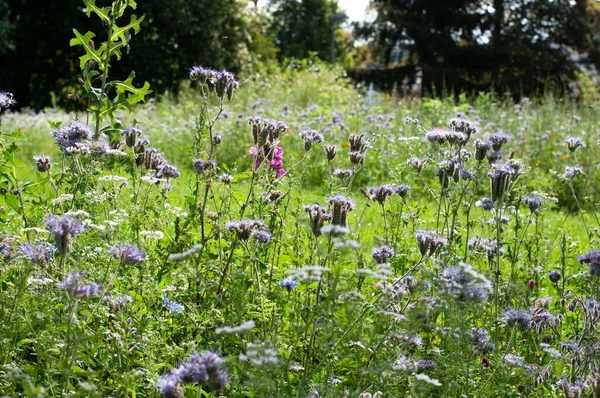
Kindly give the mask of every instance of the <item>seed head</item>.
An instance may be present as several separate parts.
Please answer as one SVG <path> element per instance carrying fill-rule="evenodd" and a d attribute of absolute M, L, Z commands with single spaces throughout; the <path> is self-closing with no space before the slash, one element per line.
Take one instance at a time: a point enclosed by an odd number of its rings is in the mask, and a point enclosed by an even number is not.
<path fill-rule="evenodd" d="M 142 130 L 135 126 L 132 126 L 128 128 L 121 131 L 121 136 L 125 138 L 125 143 L 129 148 L 133 148 L 136 147 L 138 139 L 141 135 L 142 134 Z"/>
<path fill-rule="evenodd" d="M 570 152 L 575 152 L 576 149 L 580 147 L 585 148 L 586 146 L 581 137 L 575 136 L 570 136 L 572 137 L 567 137 L 564 141 L 568 148 Z"/>
<path fill-rule="evenodd" d="M 307 211 L 311 224 L 311 228 L 314 235 L 316 238 L 322 234 L 321 230 L 325 222 L 326 221 L 331 219 L 331 217 L 328 213 L 327 208 L 318 204 L 313 204 L 311 205 L 305 205 L 303 208 L 306 213 Z"/>
<path fill-rule="evenodd" d="M 346 197 L 342 195 L 338 195 L 328 198 L 329 204 L 333 207 L 332 211 L 331 224 L 342 227 L 347 228 L 347 216 L 348 212 L 354 209 L 354 204 L 351 200 Z"/>

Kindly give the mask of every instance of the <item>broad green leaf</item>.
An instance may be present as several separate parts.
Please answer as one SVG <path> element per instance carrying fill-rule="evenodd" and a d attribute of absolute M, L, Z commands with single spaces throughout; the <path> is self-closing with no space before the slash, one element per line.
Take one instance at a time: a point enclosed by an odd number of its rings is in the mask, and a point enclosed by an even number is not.
<path fill-rule="evenodd" d="M 18 214 L 19 214 L 23 213 L 21 208 L 17 197 L 13 195 L 7 194 L 5 197 L 5 203 L 13 210 Z"/>
<path fill-rule="evenodd" d="M 110 23 L 109 9 L 107 8 L 99 7 L 95 4 L 95 0 L 84 0 L 87 10 L 86 9 L 86 14 L 89 18 L 90 17 L 92 12 L 96 13 L 104 22 L 109 23 Z"/>
<path fill-rule="evenodd" d="M 105 69 L 101 57 L 101 51 L 92 49 L 90 45 L 90 40 L 96 36 L 93 32 L 88 32 L 82 36 L 76 29 L 72 29 L 76 37 L 70 41 L 70 46 L 75 46 L 80 45 L 84 47 L 86 54 L 80 57 L 80 68 L 83 70 L 85 66 L 86 62 L 92 59 L 98 64 L 100 69 Z"/>

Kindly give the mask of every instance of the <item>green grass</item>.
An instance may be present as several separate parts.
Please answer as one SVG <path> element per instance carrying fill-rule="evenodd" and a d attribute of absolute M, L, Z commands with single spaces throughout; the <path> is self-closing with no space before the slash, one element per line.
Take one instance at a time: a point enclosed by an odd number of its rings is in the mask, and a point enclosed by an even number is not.
<path fill-rule="evenodd" d="M 3 194 L 0 209 L 3 225 L 3 261 L 0 276 L 0 393 L 9 396 L 159 396 L 156 381 L 196 351 L 210 350 L 221 354 L 230 383 L 219 392 L 212 383 L 185 383 L 186 396 L 296 396 L 355 397 L 381 392 L 382 396 L 561 396 L 557 382 L 564 377 L 572 385 L 579 379 L 598 383 L 598 333 L 589 321 L 598 305 L 599 278 L 576 258 L 597 247 L 600 227 L 594 212 L 599 196 L 597 167 L 600 116 L 596 110 L 549 96 L 516 106 L 507 99 L 490 95 L 405 101 L 378 94 L 368 105 L 365 92 L 354 88 L 341 72 L 320 64 L 306 63 L 273 76 L 248 76 L 213 129 L 224 138 L 216 151 L 216 170 L 195 174 L 192 159 L 209 157 L 208 129 L 202 124 L 218 113 L 218 103 L 212 98 L 205 115 L 199 88 L 186 89 L 178 99 L 165 97 L 134 108 L 132 113 L 117 115 L 125 127 L 136 121 L 154 148 L 182 171 L 181 177 L 153 184 L 141 180 L 152 173 L 136 165 L 129 147 L 124 157 L 61 156 L 47 120 L 68 125 L 74 118 L 86 122 L 87 115 L 50 111 L 40 114 L 2 113 Z M 499 230 L 492 221 L 500 216 L 497 210 L 485 211 L 474 203 L 490 194 L 489 161 L 461 160 L 465 168 L 476 172 L 474 180 L 451 181 L 443 190 L 436 174 L 438 163 L 457 155 L 457 148 L 438 147 L 424 139 L 427 132 L 447 124 L 459 112 L 481 126 L 465 148 L 474 155 L 474 139 L 501 131 L 511 136 L 501 160 L 520 159 L 523 172 L 500 203 L 509 221 Z M 288 128 L 280 139 L 286 176 L 278 180 L 263 166 L 254 174 L 249 149 L 254 145 L 248 115 L 286 121 Z M 86 225 L 86 231 L 74 237 L 69 255 L 53 252 L 43 267 L 26 259 L 17 248 L 26 241 L 58 243 L 43 227 L 48 214 L 71 214 Z M 339 193 L 351 198 L 355 205 L 349 213 L 349 234 L 314 236 L 304 205 L 319 203 L 329 208 L 328 198 Z M 502 312 L 512 308 L 530 313 L 537 306 L 547 309 L 559 322 L 543 329 L 510 327 Z M 238 240 L 225 224 L 242 218 L 261 219 L 274 239 L 266 245 Z M 74 272 L 102 285 L 100 296 L 77 298 L 58 289 L 55 282 Z M 408 184 L 411 188 L 406 198 L 390 196 L 383 207 L 366 197 L 365 189 L 383 184 Z M 138 245 L 148 256 L 140 265 L 120 264 L 108 251 L 119 243 Z M 418 230 L 432 230 L 451 241 L 431 255 L 421 256 L 415 236 Z M 369 144 L 364 165 L 352 165 L 348 156 L 349 135 L 363 132 Z M 468 239 L 476 237 L 502 242 L 503 256 L 468 249 Z M 325 141 L 306 152 L 299 133 L 309 127 L 322 133 Z M 376 265 L 370 250 L 386 243 L 396 250 L 388 265 Z M 573 312 L 560 302 L 567 289 L 590 300 Z M 485 328 L 496 350 L 486 351 L 470 337 L 473 328 Z M 53 156 L 51 175 L 37 172 L 32 157 L 43 154 Z M 573 179 L 573 191 L 562 175 L 566 166 L 580 165 L 586 173 Z M 452 283 L 448 279 L 449 268 L 465 262 L 474 268 Z M 539 216 L 532 214 L 522 200 L 527 194 L 543 198 Z M 580 136 L 587 146 L 570 153 L 563 141 L 568 136 Z M 132 300 L 120 309 L 100 297 L 129 295 Z M 181 313 L 171 314 L 163 303 L 163 295 L 184 305 Z M 354 168 L 355 175 L 346 181 L 331 177 L 331 170 Z M 236 333 L 217 332 L 219 327 L 240 325 L 253 320 L 254 326 Z M 339 154 L 329 165 L 323 145 L 336 144 Z M 420 174 L 407 163 L 415 156 L 428 160 Z M 285 277 L 295 278 L 299 286 L 289 292 L 278 284 Z M 169 257 L 203 244 L 181 262 Z M 468 298 L 473 287 L 487 292 L 483 301 Z M 577 342 L 579 351 L 561 351 L 561 342 Z M 231 186 L 218 180 L 224 170 L 234 175 Z M 275 190 L 285 196 L 274 204 L 264 199 Z M 547 278 L 552 269 L 564 275 L 557 284 Z M 424 359 L 436 361 L 435 369 L 419 367 Z M 506 355 L 519 355 L 520 364 L 511 365 Z M 6 134 L 20 128 L 21 139 Z M 322 275 L 307 266 L 326 267 Z M 552 297 L 550 304 L 541 304 L 542 297 Z M 484 357 L 492 363 L 490 367 L 480 365 Z M 13 157 L 12 140 L 20 150 Z"/>

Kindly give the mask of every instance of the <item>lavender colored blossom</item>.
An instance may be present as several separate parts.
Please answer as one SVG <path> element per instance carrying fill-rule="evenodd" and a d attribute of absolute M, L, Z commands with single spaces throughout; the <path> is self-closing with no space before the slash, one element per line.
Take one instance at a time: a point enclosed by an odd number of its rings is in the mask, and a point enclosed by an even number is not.
<path fill-rule="evenodd" d="M 66 291 L 74 297 L 77 298 L 89 297 L 97 295 L 100 293 L 100 285 L 95 283 L 83 283 L 83 277 L 79 274 L 71 274 L 64 279 L 63 282 L 59 282 L 56 287 Z"/>
<path fill-rule="evenodd" d="M 133 245 L 118 245 L 111 247 L 109 251 L 112 256 L 123 264 L 130 265 L 135 265 L 140 263 L 146 260 L 146 254 L 140 249 Z"/>
<path fill-rule="evenodd" d="M 221 368 L 223 361 L 219 355 L 213 352 L 208 351 L 201 354 L 194 352 L 187 361 L 183 363 L 176 369 L 173 372 L 181 382 L 197 384 L 212 390 L 220 390 L 225 388 L 228 383 L 228 376 Z"/>
<path fill-rule="evenodd" d="M 420 230 L 416 232 L 416 237 L 419 250 L 422 256 L 432 256 L 438 249 L 447 245 L 449 241 L 445 238 L 437 235 L 436 231 L 426 231 Z"/>
<path fill-rule="evenodd" d="M 212 160 L 194 159 L 193 162 L 193 167 L 194 165 L 196 173 L 201 173 L 207 171 L 212 170 L 216 167 L 216 163 Z"/>
<path fill-rule="evenodd" d="M 308 151 L 312 148 L 313 145 L 318 143 L 322 143 L 324 139 L 322 134 L 321 134 L 315 130 L 309 130 L 304 130 L 298 135 L 304 140 L 305 144 L 305 150 Z"/>
<path fill-rule="evenodd" d="M 343 180 L 348 178 L 352 176 L 354 173 L 355 172 L 351 169 L 336 169 L 333 171 L 333 175 L 337 178 L 339 178 Z"/>
<path fill-rule="evenodd" d="M 0 111 L 9 107 L 15 104 L 16 102 L 13 97 L 13 94 L 2 91 L 0 91 Z"/>
<path fill-rule="evenodd" d="M 85 230 L 83 224 L 74 218 L 67 215 L 61 217 L 53 215 L 50 215 L 47 219 L 45 226 L 47 230 L 51 232 L 54 236 L 56 238 L 64 237 L 68 235 L 74 236 L 79 234 Z"/>
<path fill-rule="evenodd" d="M 321 229 L 323 228 L 325 221 L 332 219 L 327 210 L 324 206 L 317 204 L 313 204 L 311 205 L 305 205 L 303 208 L 306 213 L 307 211 L 311 224 L 311 228 L 315 237 L 318 237 L 322 234 Z"/>
<path fill-rule="evenodd" d="M 394 193 L 398 195 L 403 198 L 405 198 L 410 190 L 412 188 L 408 185 L 403 184 L 401 185 L 396 186 L 394 185 L 393 187 Z"/>
<path fill-rule="evenodd" d="M 180 313 L 184 311 L 184 309 L 183 305 L 175 301 L 172 301 L 168 299 L 167 295 L 163 295 L 163 307 L 169 311 L 172 315 L 175 315 Z"/>
<path fill-rule="evenodd" d="M 255 228 L 264 226 L 262 220 L 243 219 L 245 220 L 234 221 L 230 221 L 225 224 L 226 229 L 235 233 L 238 239 L 242 241 L 247 241 L 251 236 L 252 232 Z"/>
<path fill-rule="evenodd" d="M 231 174 L 227 173 L 223 173 L 223 174 L 219 176 L 219 180 L 225 184 L 231 184 L 233 181 L 233 177 Z"/>
<path fill-rule="evenodd" d="M 31 243 L 27 242 L 19 246 L 18 251 L 26 257 L 31 262 L 45 268 L 50 258 L 52 253 L 55 249 L 54 246 L 47 242 L 39 242 Z"/>
<path fill-rule="evenodd" d="M 585 174 L 583 168 L 576 166 L 566 166 L 563 174 L 562 177 L 566 179 L 572 179 L 577 176 Z"/>
<path fill-rule="evenodd" d="M 431 360 L 423 359 L 416 362 L 415 361 L 415 366 L 418 370 L 422 371 L 435 369 L 437 365 L 435 361 Z"/>
<path fill-rule="evenodd" d="M 255 230 L 251 232 L 251 237 L 255 239 L 259 243 L 263 244 L 271 242 L 273 238 L 272 234 L 267 231 L 268 230 L 262 229 L 260 230 Z"/>
<path fill-rule="evenodd" d="M 209 68 L 205 68 L 201 66 L 193 66 L 190 70 L 189 74 L 190 80 L 194 81 L 198 81 L 198 83 L 202 86 L 212 79 L 214 75 L 218 73 L 216 70 Z"/>
<path fill-rule="evenodd" d="M 567 137 L 564 141 L 568 148 L 570 152 L 575 152 L 576 149 L 580 147 L 585 148 L 586 146 L 581 137 L 575 136 L 570 136 L 572 137 Z"/>
<path fill-rule="evenodd" d="M 92 130 L 86 125 L 78 121 L 74 121 L 68 126 L 63 126 L 52 131 L 52 135 L 55 139 L 63 154 L 68 154 L 70 149 L 80 147 L 80 145 L 84 145 L 87 140 L 92 136 Z"/>
<path fill-rule="evenodd" d="M 167 163 L 163 163 L 156 175 L 157 178 L 176 178 L 180 176 L 181 172 L 173 165 Z"/>
<path fill-rule="evenodd" d="M 539 208 L 541 207 L 542 203 L 542 199 L 537 197 L 529 196 L 524 196 L 522 199 L 523 201 L 528 207 L 531 212 L 536 215 L 539 215 Z"/>
<path fill-rule="evenodd" d="M 414 169 L 418 172 L 420 173 L 425 165 L 426 161 L 422 159 L 417 157 L 413 157 L 409 159 L 407 163 Z"/>
<path fill-rule="evenodd" d="M 370 200 L 378 202 L 382 207 L 389 196 L 395 193 L 394 186 L 387 184 L 383 184 L 379 186 L 367 188 L 367 192 Z"/>
<path fill-rule="evenodd" d="M 476 206 L 478 206 L 482 208 L 484 210 L 489 211 L 493 210 L 494 206 L 494 202 L 490 198 L 486 197 L 476 202 Z"/>
<path fill-rule="evenodd" d="M 511 137 L 509 135 L 502 133 L 493 133 L 493 134 L 488 135 L 487 140 L 490 144 L 492 149 L 496 152 L 501 150 L 502 146 L 509 141 Z"/>
<path fill-rule="evenodd" d="M 430 131 L 426 133 L 426 139 L 431 142 L 433 143 L 442 144 L 446 143 L 448 140 L 448 134 L 449 132 L 443 129 L 439 129 L 435 129 Z"/>
<path fill-rule="evenodd" d="M 456 131 L 461 132 L 465 134 L 469 137 L 473 134 L 477 132 L 478 128 L 476 123 L 463 117 L 458 117 L 454 118 L 449 121 L 449 127 Z"/>
<path fill-rule="evenodd" d="M 562 278 L 562 275 L 560 271 L 553 270 L 548 272 L 548 277 L 551 282 L 556 283 Z"/>
<path fill-rule="evenodd" d="M 289 292 L 294 289 L 298 286 L 298 282 L 297 281 L 293 279 L 288 277 L 279 281 L 279 285 L 284 288 Z"/>
<path fill-rule="evenodd" d="M 162 395 L 166 398 L 184 398 L 185 394 L 183 387 L 181 385 L 181 381 L 178 376 L 170 372 L 160 378 L 157 383 L 157 388 Z"/>
<path fill-rule="evenodd" d="M 389 259 L 395 255 L 395 253 L 394 249 L 386 245 L 376 248 L 374 248 L 371 253 L 374 260 L 379 264 L 381 264 L 388 263 Z"/>
<path fill-rule="evenodd" d="M 455 266 L 448 266 L 442 269 L 440 273 L 440 280 L 444 287 L 445 292 L 458 300 L 465 301 L 477 301 L 482 302 L 486 300 L 491 290 L 491 284 L 486 278 L 479 274 L 470 266 L 465 264 Z"/>
<path fill-rule="evenodd" d="M 511 309 L 503 312 L 503 317 L 504 319 L 510 327 L 513 327 L 523 331 L 530 329 L 531 325 L 532 316 L 531 312 Z"/>
<path fill-rule="evenodd" d="M 600 276 L 600 251 L 596 250 L 593 250 L 579 257 L 578 256 L 578 261 L 583 264 L 589 264 L 589 271 L 591 275 Z"/>
<path fill-rule="evenodd" d="M 475 157 L 477 161 L 483 161 L 486 157 L 487 152 L 491 149 L 491 145 L 488 141 L 484 141 L 480 139 L 476 139 L 475 142 L 475 149 L 476 147 Z"/>
<path fill-rule="evenodd" d="M 337 195 L 328 198 L 328 203 L 333 206 L 332 212 L 331 223 L 336 226 L 347 227 L 347 216 L 348 212 L 354 209 L 354 204 L 351 200 L 346 197 L 342 195 Z"/>
<path fill-rule="evenodd" d="M 125 129 L 120 132 L 121 136 L 125 138 L 125 143 L 127 147 L 132 148 L 136 147 L 138 139 L 141 135 L 143 131 L 139 128 L 135 126 L 132 126 L 126 129 Z"/>
<path fill-rule="evenodd" d="M 34 156 L 34 160 L 36 160 L 36 170 L 39 172 L 43 172 L 41 173 L 47 172 L 51 169 L 52 165 L 51 158 L 48 156 L 42 155 L 40 156 Z"/>

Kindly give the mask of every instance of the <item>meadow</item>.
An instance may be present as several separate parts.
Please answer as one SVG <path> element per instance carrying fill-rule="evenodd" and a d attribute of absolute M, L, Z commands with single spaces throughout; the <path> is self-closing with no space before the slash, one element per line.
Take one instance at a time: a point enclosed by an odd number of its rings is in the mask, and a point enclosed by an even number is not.
<path fill-rule="evenodd" d="M 324 397 L 600 397 L 599 351 L 600 221 L 597 216 L 600 115 L 596 108 L 547 95 L 514 103 L 511 98 L 487 94 L 402 99 L 356 87 L 340 69 L 307 59 L 273 74 L 253 74 L 239 80 L 230 73 L 197 66 L 190 70 L 191 85 L 176 98 L 166 96 L 114 111 L 110 129 L 102 131 L 85 105 L 78 112 L 11 110 L 15 98 L 0 92 L 1 144 L 0 394 L 7 396 Z"/>

